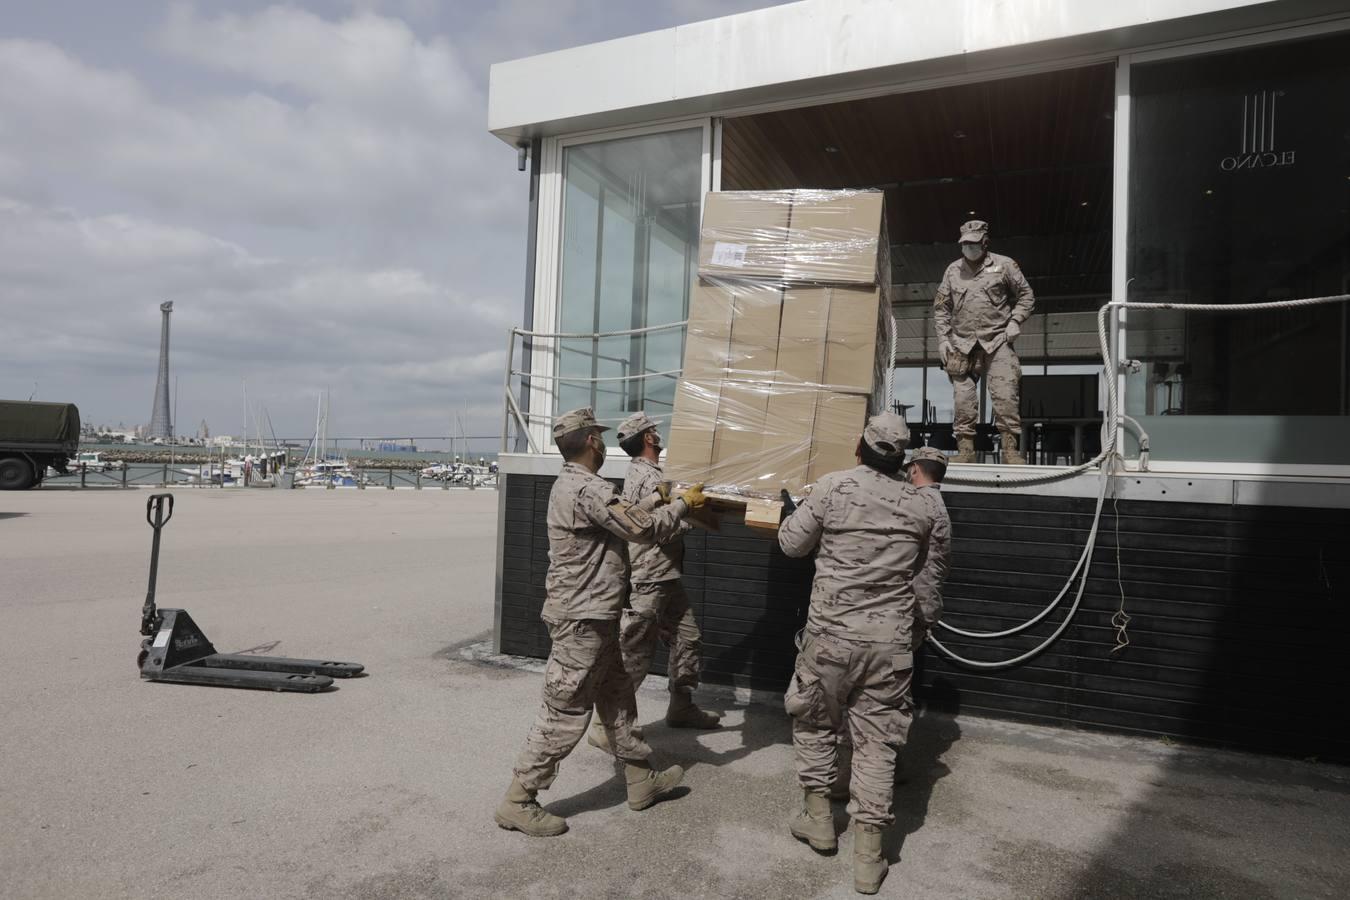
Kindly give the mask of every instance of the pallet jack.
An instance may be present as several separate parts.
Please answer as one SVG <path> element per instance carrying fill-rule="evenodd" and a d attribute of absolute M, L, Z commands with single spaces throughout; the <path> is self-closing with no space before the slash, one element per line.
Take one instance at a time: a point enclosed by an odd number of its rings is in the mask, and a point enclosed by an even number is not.
<path fill-rule="evenodd" d="M 174 497 L 170 493 L 151 495 L 147 502 L 146 518 L 153 531 L 148 590 L 142 611 L 141 634 L 146 636 L 136 662 L 144 680 L 230 687 L 313 693 L 331 688 L 334 678 L 349 678 L 362 674 L 365 667 L 356 663 L 218 653 L 186 611 L 181 609 L 157 609 L 155 598 L 161 531 L 173 515 Z"/>

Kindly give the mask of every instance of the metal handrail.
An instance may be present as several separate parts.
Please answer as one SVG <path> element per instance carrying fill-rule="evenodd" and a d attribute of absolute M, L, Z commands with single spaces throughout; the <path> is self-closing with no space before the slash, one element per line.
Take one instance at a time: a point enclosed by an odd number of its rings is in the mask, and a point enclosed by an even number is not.
<path fill-rule="evenodd" d="M 637 380 L 654 377 L 678 377 L 682 372 L 682 368 L 657 372 L 648 372 L 619 376 L 560 376 L 544 375 L 516 370 L 509 372 L 513 376 L 526 377 L 543 381 L 554 381 L 584 383 L 594 383 Z"/>
<path fill-rule="evenodd" d="M 530 331 L 522 328 L 512 327 L 511 331 L 513 335 L 537 338 L 554 339 L 587 340 L 596 340 L 611 337 L 629 336 L 685 327 L 689 323 L 687 319 L 676 322 L 653 326 L 646 326 L 641 328 L 590 333 L 554 333 Z"/>
<path fill-rule="evenodd" d="M 531 453 L 540 454 L 541 450 L 531 430 L 530 422 L 551 421 L 552 416 L 538 413 L 527 413 L 522 410 L 512 389 L 512 378 L 548 383 L 539 387 L 548 395 L 557 398 L 560 384 L 589 385 L 604 383 L 624 383 L 656 378 L 678 379 L 682 374 L 683 368 L 614 376 L 598 376 L 534 373 L 515 368 L 514 363 L 517 338 L 554 341 L 572 340 L 597 342 L 605 338 L 643 335 L 687 327 L 686 320 L 638 328 L 597 332 L 542 332 L 513 326 L 508 331 L 508 343 L 503 384 L 504 407 L 501 433 L 500 452 L 508 452 L 511 444 L 511 424 L 514 419 L 518 435 L 523 435 Z M 652 418 L 669 417 L 666 413 Z"/>
<path fill-rule="evenodd" d="M 550 422 L 555 418 L 551 415 L 538 413 L 524 412 L 521 414 L 525 419 L 537 421 Z M 595 420 L 599 423 L 618 423 L 623 421 L 625 417 L 599 417 Z M 655 420 L 661 420 L 671 418 L 674 413 L 659 413 L 657 414 L 648 414 L 648 418 Z"/>

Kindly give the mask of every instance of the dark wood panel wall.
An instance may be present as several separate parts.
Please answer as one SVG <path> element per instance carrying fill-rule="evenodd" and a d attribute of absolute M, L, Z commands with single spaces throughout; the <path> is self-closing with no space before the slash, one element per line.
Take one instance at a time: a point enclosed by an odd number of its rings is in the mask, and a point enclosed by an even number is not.
<path fill-rule="evenodd" d="M 1350 631 L 1350 521 L 1345 511 L 1132 501 L 1119 503 L 1119 521 L 1108 499 L 1081 609 L 1070 626 L 1050 650 L 1009 671 L 974 671 L 951 664 L 929 647 L 921 651 L 919 692 L 926 702 L 975 714 L 1171 737 L 1267 752 L 1350 761 L 1350 741 L 1343 723 L 1350 678 L 1342 659 Z M 947 621 L 969 631 L 995 631 L 1021 624 L 1045 606 L 1064 584 L 1087 539 L 1094 504 L 1091 500 L 949 491 L 945 492 L 955 532 L 953 569 L 946 589 Z M 705 681 L 782 690 L 795 658 L 791 635 L 804 623 L 813 563 L 784 557 L 773 542 L 729 522 L 719 535 L 696 531 L 688 537 L 685 584 L 705 633 Z M 540 619 L 548 548 L 543 523 L 552 477 L 511 475 L 506 478 L 502 650 L 542 658 L 550 647 Z M 940 640 L 963 656 L 1005 660 L 1037 644 L 1063 620 L 1059 609 L 1023 635 L 982 642 L 940 631 Z M 1122 585 L 1130 645 L 1117 652 L 1112 617 L 1121 604 Z"/>

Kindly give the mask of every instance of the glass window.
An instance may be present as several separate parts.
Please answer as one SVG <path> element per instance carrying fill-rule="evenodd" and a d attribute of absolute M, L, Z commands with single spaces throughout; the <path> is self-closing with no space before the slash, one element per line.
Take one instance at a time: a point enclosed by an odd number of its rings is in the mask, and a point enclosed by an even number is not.
<path fill-rule="evenodd" d="M 1350 36 L 1343 35 L 1134 66 L 1131 71 L 1132 106 L 1129 209 L 1129 299 L 1221 304 L 1267 301 L 1345 293 L 1350 279 L 1350 71 Z M 1347 417 L 1347 311 L 1343 304 L 1268 313 L 1236 314 L 1131 311 L 1127 354 L 1146 363 L 1128 385 L 1127 409 L 1150 433 L 1155 458 L 1329 464 L 1350 462 L 1350 421 Z"/>
<path fill-rule="evenodd" d="M 690 287 L 696 275 L 700 204 L 702 189 L 702 128 L 570 146 L 564 149 L 560 330 L 570 332 L 620 331 L 679 321 L 686 317 Z M 682 328 L 645 335 L 562 341 L 558 363 L 559 377 L 616 379 L 611 381 L 563 380 L 558 383 L 557 409 L 593 406 L 599 419 L 613 425 L 633 411 L 643 408 L 665 428 L 672 408 L 677 375 L 653 375 L 680 369 L 683 350 Z"/>

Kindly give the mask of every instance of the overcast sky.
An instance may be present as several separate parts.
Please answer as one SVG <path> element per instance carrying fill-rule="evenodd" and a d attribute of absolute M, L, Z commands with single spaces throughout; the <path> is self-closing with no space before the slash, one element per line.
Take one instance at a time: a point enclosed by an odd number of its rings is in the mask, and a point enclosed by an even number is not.
<path fill-rule="evenodd" d="M 155 380 L 161 301 L 174 300 L 172 363 L 180 388 L 177 431 L 190 435 L 205 418 L 214 434 L 241 432 L 245 378 L 251 400 L 264 403 L 279 435 L 309 436 L 319 389 L 332 388 L 331 435 L 447 435 L 467 402 L 471 434 L 498 431 L 505 328 L 521 321 L 527 184 L 513 150 L 485 131 L 489 63 L 768 5 L 770 0 L 538 0 L 257 3 L 171 3 L 46 0 L 40 3 L 6 2 L 0 24 L 0 398 L 75 401 L 87 422 L 148 423 Z"/>

